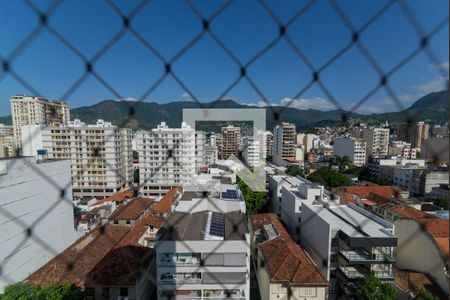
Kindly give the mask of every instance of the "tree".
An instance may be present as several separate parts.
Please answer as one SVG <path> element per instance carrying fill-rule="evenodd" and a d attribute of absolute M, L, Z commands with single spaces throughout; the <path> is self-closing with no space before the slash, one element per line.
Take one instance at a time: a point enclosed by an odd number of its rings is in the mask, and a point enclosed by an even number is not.
<path fill-rule="evenodd" d="M 361 284 L 359 286 L 359 292 L 363 299 L 372 300 L 391 300 L 395 299 L 396 294 L 396 290 L 391 284 L 382 282 L 377 278 L 373 276 L 369 276 L 361 280 Z"/>
<path fill-rule="evenodd" d="M 351 180 L 347 176 L 340 173 L 330 168 L 326 167 L 322 167 L 307 177 L 310 181 L 318 183 L 325 186 L 328 190 L 329 189 L 340 186 L 351 185 Z"/>
<path fill-rule="evenodd" d="M 238 186 L 242 193 L 245 201 L 247 214 L 248 213 L 249 214 L 257 213 L 261 211 L 265 208 L 267 203 L 268 197 L 266 192 L 256 192 L 252 190 L 238 177 L 237 178 L 237 182 Z"/>
<path fill-rule="evenodd" d="M 298 176 L 305 177 L 305 175 L 303 171 L 302 171 L 298 165 L 291 165 L 293 164 L 289 165 L 287 169 L 286 168 L 286 173 L 289 175 L 294 176 Z"/>
<path fill-rule="evenodd" d="M 12 299 L 16 300 L 29 300 L 27 299 L 46 300 L 48 299 L 53 300 L 71 300 L 82 299 L 84 295 L 84 291 L 83 291 L 78 287 L 74 285 L 62 284 L 54 285 L 50 285 L 43 287 L 35 286 L 25 282 L 20 282 L 6 287 L 3 293 L 4 294 L 0 294 L 0 300 L 8 300 Z"/>
<path fill-rule="evenodd" d="M 436 199 L 435 201 L 434 199 L 434 204 L 442 207 L 445 209 L 448 209 L 449 207 L 449 200 L 447 199 Z"/>
<path fill-rule="evenodd" d="M 132 155 L 134 160 L 138 159 L 139 157 L 139 153 L 135 150 L 134 149 Z"/>
<path fill-rule="evenodd" d="M 416 299 L 421 300 L 439 300 L 439 298 L 435 296 L 429 291 L 423 288 L 419 288 L 416 292 Z"/>

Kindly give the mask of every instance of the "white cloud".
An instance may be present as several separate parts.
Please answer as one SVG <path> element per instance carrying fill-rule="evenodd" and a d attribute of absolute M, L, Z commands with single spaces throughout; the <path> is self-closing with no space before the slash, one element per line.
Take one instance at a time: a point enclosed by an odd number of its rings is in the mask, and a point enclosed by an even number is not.
<path fill-rule="evenodd" d="M 447 61 L 448 62 L 443 62 L 438 65 L 438 68 L 447 72 L 448 74 L 449 70 L 449 62 Z"/>
<path fill-rule="evenodd" d="M 193 101 L 193 99 L 189 93 L 185 92 L 181 95 L 181 99 L 184 101 Z"/>
<path fill-rule="evenodd" d="M 427 93 L 434 92 L 444 90 L 446 86 L 447 82 L 447 81 L 442 78 L 441 76 L 430 81 L 417 86 L 418 91 L 424 94 L 429 94 Z"/>
<path fill-rule="evenodd" d="M 316 97 L 307 99 L 303 98 L 299 99 L 294 99 L 286 97 L 282 99 L 279 103 L 275 102 L 270 102 L 270 104 L 264 101 L 259 101 L 256 105 L 260 107 L 275 106 L 287 106 L 303 110 L 314 109 L 326 111 L 336 109 L 334 105 L 326 100 L 320 97 Z"/>
<path fill-rule="evenodd" d="M 297 99 L 288 98 L 284 98 L 280 101 L 280 105 L 284 106 L 288 104 L 290 108 L 291 107 L 303 110 L 311 109 L 322 110 L 324 111 L 336 109 L 335 105 L 334 105 L 328 101 L 320 97 L 314 97 L 316 98 L 303 99 L 305 98 Z"/>

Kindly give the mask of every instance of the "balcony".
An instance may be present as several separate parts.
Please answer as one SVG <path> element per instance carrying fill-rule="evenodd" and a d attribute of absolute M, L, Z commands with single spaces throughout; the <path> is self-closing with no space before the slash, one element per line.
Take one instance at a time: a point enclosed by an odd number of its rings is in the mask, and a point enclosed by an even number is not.
<path fill-rule="evenodd" d="M 339 266 L 339 270 L 349 279 L 357 279 L 366 277 L 368 274 L 369 273 L 364 270 L 366 269 L 350 266 L 341 266 L 343 265 Z"/>
<path fill-rule="evenodd" d="M 340 250 L 339 252 L 348 262 L 353 263 L 362 263 L 366 262 L 369 263 L 379 262 L 390 263 L 395 262 L 395 255 L 392 253 L 384 252 L 375 248 L 372 254 L 367 251 L 363 249 L 354 249 Z"/>
<path fill-rule="evenodd" d="M 198 252 L 193 254 L 164 254 L 159 257 L 159 265 L 164 266 L 170 266 L 174 265 L 179 266 L 199 266 L 201 261 L 201 256 Z"/>

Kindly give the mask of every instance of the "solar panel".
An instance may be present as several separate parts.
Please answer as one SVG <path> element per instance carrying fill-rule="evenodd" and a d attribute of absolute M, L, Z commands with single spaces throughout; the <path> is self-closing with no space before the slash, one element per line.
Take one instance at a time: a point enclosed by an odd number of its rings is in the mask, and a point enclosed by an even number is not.
<path fill-rule="evenodd" d="M 227 190 L 224 192 L 222 192 L 222 198 L 227 199 L 238 199 L 238 196 L 236 190 Z"/>
<path fill-rule="evenodd" d="M 209 229 L 209 234 L 212 235 L 222 237 L 224 237 L 224 216 L 221 214 L 215 213 L 213 212 L 211 216 L 211 223 Z"/>

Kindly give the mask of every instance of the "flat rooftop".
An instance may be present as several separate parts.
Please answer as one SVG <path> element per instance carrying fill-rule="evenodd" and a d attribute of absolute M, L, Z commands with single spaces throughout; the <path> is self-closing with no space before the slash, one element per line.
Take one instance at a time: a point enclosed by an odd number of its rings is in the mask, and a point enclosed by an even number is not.
<path fill-rule="evenodd" d="M 320 206 L 310 206 L 308 207 L 329 224 L 330 224 L 333 229 L 338 229 L 342 231 L 350 237 L 369 237 L 384 238 L 395 237 L 388 232 L 393 229 L 387 222 L 368 212 L 360 212 L 351 205 L 344 205 L 342 206 L 337 206 L 329 208 L 325 208 Z"/>
<path fill-rule="evenodd" d="M 159 241 L 177 241 L 200 240 L 205 240 L 205 236 L 209 211 L 204 211 L 192 213 L 186 212 L 178 212 L 176 211 L 168 217 L 158 233 L 160 236 Z M 245 215 L 239 211 L 232 211 L 234 212 L 222 213 L 214 213 L 223 216 L 224 224 L 224 235 L 223 240 L 245 240 L 245 235 L 248 231 L 245 220 Z"/>

